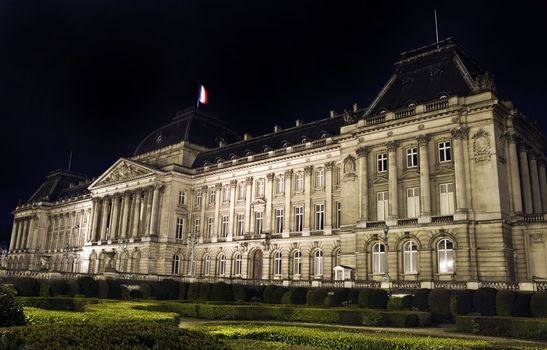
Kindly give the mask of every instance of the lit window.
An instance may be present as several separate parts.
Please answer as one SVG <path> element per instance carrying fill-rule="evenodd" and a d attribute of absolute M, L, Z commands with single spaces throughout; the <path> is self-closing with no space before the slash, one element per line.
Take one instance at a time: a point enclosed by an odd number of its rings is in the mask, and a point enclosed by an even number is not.
<path fill-rule="evenodd" d="M 385 220 L 387 216 L 388 212 L 389 204 L 388 197 L 388 193 L 387 191 L 383 191 L 381 192 L 377 192 L 377 220 L 380 221 Z"/>
<path fill-rule="evenodd" d="M 229 186 L 225 186 L 223 189 L 223 201 L 227 202 L 230 201 L 230 188 Z"/>
<path fill-rule="evenodd" d="M 303 227 L 303 207 L 301 206 L 299 206 L 294 208 L 295 212 L 295 232 L 301 232 Z"/>
<path fill-rule="evenodd" d="M 226 237 L 228 234 L 229 221 L 229 217 L 228 215 L 224 215 L 222 216 L 222 220 L 221 233 L 222 237 Z"/>
<path fill-rule="evenodd" d="M 372 256 L 373 262 L 372 261 L 373 269 L 373 273 L 376 274 L 381 274 L 385 273 L 385 248 L 384 244 L 379 243 L 375 243 L 373 247 L 373 252 Z"/>
<path fill-rule="evenodd" d="M 260 211 L 255 213 L 255 234 L 260 234 L 262 233 L 263 225 L 263 212 Z"/>
<path fill-rule="evenodd" d="M 294 252 L 293 259 L 293 274 L 296 275 L 301 275 L 301 266 L 302 268 L 301 261 L 301 252 L 302 251 L 298 250 Z"/>
<path fill-rule="evenodd" d="M 277 179 L 277 183 L 276 192 L 279 193 L 284 193 L 285 187 L 285 181 L 284 176 L 279 176 Z"/>
<path fill-rule="evenodd" d="M 315 174 L 316 186 L 318 188 L 323 188 L 324 186 L 325 177 L 324 170 L 325 169 L 321 168 L 317 170 Z"/>
<path fill-rule="evenodd" d="M 407 168 L 414 168 L 418 166 L 418 151 L 416 147 L 410 147 L 412 148 L 407 148 L 406 152 L 407 158 Z"/>
<path fill-rule="evenodd" d="M 440 184 L 440 215 L 453 215 L 454 211 L 454 187 L 453 183 L 448 183 L 444 184 Z"/>
<path fill-rule="evenodd" d="M 242 214 L 237 214 L 237 225 L 236 230 L 238 235 L 243 235 L 244 231 L 244 227 L 245 215 L 241 213 Z"/>
<path fill-rule="evenodd" d="M 385 153 L 379 153 L 381 154 L 377 154 L 377 172 L 379 173 L 388 171 L 387 170 L 387 154 Z"/>
<path fill-rule="evenodd" d="M 417 256 L 418 252 L 417 251 L 417 247 L 416 243 L 410 241 L 403 244 L 403 251 L 404 273 L 417 273 L 417 263 L 418 259 Z"/>
<path fill-rule="evenodd" d="M 323 273 L 323 254 L 322 250 L 316 250 L 314 254 L 314 275 L 317 276 L 321 276 Z"/>
<path fill-rule="evenodd" d="M 176 222 L 176 239 L 183 239 L 184 233 L 184 227 L 185 219 L 181 217 L 177 217 Z"/>
<path fill-rule="evenodd" d="M 419 216 L 420 210 L 420 195 L 418 186 L 413 188 L 408 188 L 407 191 L 407 217 L 410 218 L 414 218 Z"/>
<path fill-rule="evenodd" d="M 297 191 L 298 192 L 303 190 L 304 184 L 304 177 L 302 172 L 299 172 L 295 174 L 295 191 Z"/>
<path fill-rule="evenodd" d="M 284 209 L 275 209 L 275 233 L 282 233 L 283 229 L 284 219 Z"/>
<path fill-rule="evenodd" d="M 437 244 L 438 256 L 438 267 L 439 273 L 454 273 L 454 255 L 453 244 L 451 240 L 447 239 L 443 239 Z"/>
<path fill-rule="evenodd" d="M 323 204 L 316 204 L 315 207 L 315 230 L 323 230 L 324 226 L 324 213 L 325 205 Z"/>
<path fill-rule="evenodd" d="M 451 142 L 449 141 L 442 141 L 444 142 L 439 142 L 438 146 L 439 154 L 439 162 L 447 162 L 451 161 Z"/>
<path fill-rule="evenodd" d="M 184 191 L 179 191 L 179 196 L 178 201 L 179 205 L 185 205 L 186 203 L 186 192 Z"/>
<path fill-rule="evenodd" d="M 238 186 L 238 199 L 245 199 L 246 195 L 246 187 L 244 182 L 240 182 Z"/>
<path fill-rule="evenodd" d="M 282 257 L 281 252 L 277 251 L 276 251 L 273 256 L 273 274 L 276 276 L 280 276 L 282 273 Z"/>

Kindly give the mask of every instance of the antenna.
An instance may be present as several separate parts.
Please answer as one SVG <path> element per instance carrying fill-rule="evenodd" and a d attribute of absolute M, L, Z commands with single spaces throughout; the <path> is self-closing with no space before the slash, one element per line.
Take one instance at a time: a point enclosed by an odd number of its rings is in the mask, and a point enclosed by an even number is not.
<path fill-rule="evenodd" d="M 68 167 L 68 171 L 70 171 L 71 167 L 72 155 L 72 149 L 70 152 Z"/>
<path fill-rule="evenodd" d="M 438 26 L 437 17 L 437 13 L 435 9 L 434 11 L 435 25 L 436 41 L 437 45 L 439 43 Z"/>

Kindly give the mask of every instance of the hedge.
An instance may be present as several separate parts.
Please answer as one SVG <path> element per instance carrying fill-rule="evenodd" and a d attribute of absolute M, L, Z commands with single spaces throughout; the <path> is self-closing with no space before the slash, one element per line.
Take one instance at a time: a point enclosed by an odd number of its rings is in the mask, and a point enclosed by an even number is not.
<path fill-rule="evenodd" d="M 10 288 L 0 285 L 0 327 L 5 327 L 21 325 L 25 325 L 25 317 L 23 311 L 23 307 L 20 302 L 16 300 L 14 292 Z"/>
<path fill-rule="evenodd" d="M 129 297 L 132 299 L 141 299 L 143 298 L 143 294 L 141 290 L 137 289 L 132 289 L 129 293 Z"/>
<path fill-rule="evenodd" d="M 513 307 L 516 296 L 516 293 L 510 290 L 499 290 L 496 295 L 496 316 L 504 316 L 508 317 L 512 316 Z"/>
<path fill-rule="evenodd" d="M 423 288 L 421 289 L 416 290 L 413 296 L 413 307 L 419 310 L 425 311 L 430 309 L 429 308 L 428 297 L 431 290 L 432 289 Z"/>
<path fill-rule="evenodd" d="M 17 291 L 17 296 L 39 296 L 39 292 L 40 286 L 38 280 L 31 278 L 19 278 L 14 281 L 14 286 Z"/>
<path fill-rule="evenodd" d="M 306 303 L 306 297 L 308 290 L 307 288 L 302 287 L 298 287 L 296 288 L 292 288 L 285 292 L 283 295 L 281 302 L 283 304 L 301 305 L 305 305 Z"/>
<path fill-rule="evenodd" d="M 437 322 L 443 322 L 451 319 L 450 304 L 450 294 L 448 290 L 443 288 L 439 288 L 431 290 L 428 296 L 428 300 L 429 310 L 431 310 L 433 320 Z"/>
<path fill-rule="evenodd" d="M 237 302 L 241 302 L 248 301 L 247 290 L 242 285 L 238 284 L 233 284 L 231 285 L 232 291 L 233 301 Z"/>
<path fill-rule="evenodd" d="M 83 294 L 87 297 L 97 297 L 98 295 L 98 288 L 97 283 L 93 278 L 89 277 L 80 277 L 75 281 L 77 281 L 79 289 L 79 294 Z"/>
<path fill-rule="evenodd" d="M 512 312 L 512 316 L 517 317 L 531 317 L 531 309 L 530 311 L 531 300 L 533 293 L 527 292 L 518 292 L 514 301 Z"/>
<path fill-rule="evenodd" d="M 273 290 L 273 291 L 270 298 L 271 298 L 271 303 L 274 304 L 281 304 L 282 302 L 282 298 L 285 292 L 289 291 L 289 288 L 283 287 L 278 287 Z"/>
<path fill-rule="evenodd" d="M 458 316 L 456 319 L 456 328 L 458 331 L 477 334 L 493 336 L 531 339 L 542 340 L 547 340 L 547 319 L 529 318 L 503 317 L 471 316 Z"/>
<path fill-rule="evenodd" d="M 211 296 L 210 300 L 212 301 L 216 301 L 229 302 L 233 301 L 232 289 L 230 285 L 223 282 L 216 282 L 218 283 L 214 283 L 211 289 Z"/>
<path fill-rule="evenodd" d="M 343 306 L 343 303 L 347 302 L 348 299 L 349 289 L 337 289 L 333 291 L 330 291 L 324 301 L 325 305 L 330 307 Z"/>
<path fill-rule="evenodd" d="M 262 293 L 262 301 L 265 303 L 271 304 L 272 302 L 272 296 L 275 290 L 279 288 L 278 286 L 274 285 L 269 285 L 265 287 Z"/>
<path fill-rule="evenodd" d="M 180 282 L 179 284 L 179 288 L 178 299 L 181 300 L 186 300 L 186 295 L 189 284 L 190 283 Z"/>
<path fill-rule="evenodd" d="M 358 296 L 358 306 L 362 308 L 370 308 L 370 297 L 372 290 L 373 289 L 362 289 L 364 290 L 360 290 Z"/>
<path fill-rule="evenodd" d="M 204 350 L 229 349 L 223 342 L 211 336 L 178 328 L 176 325 L 169 325 L 146 322 L 80 322 L 71 324 L 69 328 L 64 324 L 37 325 L 30 327 L 14 327 L 0 330 L 0 349 L 31 349 L 52 350 L 69 348 L 94 349 L 196 349 Z"/>
<path fill-rule="evenodd" d="M 383 289 L 374 289 L 371 291 L 370 298 L 370 308 L 373 309 L 384 309 L 386 308 L 389 297 L 387 292 Z"/>
<path fill-rule="evenodd" d="M 483 316 L 496 316 L 496 296 L 497 290 L 493 288 L 485 287 L 487 288 L 480 288 L 476 290 L 473 296 L 473 305 L 475 312 L 479 313 Z"/>
<path fill-rule="evenodd" d="M 108 298 L 111 299 L 120 299 L 122 296 L 122 290 L 121 285 L 119 280 L 108 279 L 107 281 L 108 287 Z"/>
<path fill-rule="evenodd" d="M 324 288 L 319 288 L 315 289 L 311 289 L 307 291 L 307 297 L 306 295 L 307 305 L 314 306 L 323 306 L 324 304 L 325 298 L 327 297 L 328 293 L 328 289 Z"/>
<path fill-rule="evenodd" d="M 66 281 L 62 280 L 53 280 L 55 281 L 51 281 L 49 285 L 51 290 L 52 296 L 66 296 L 68 293 L 68 285 Z"/>
<path fill-rule="evenodd" d="M 92 304 L 98 304 L 98 298 L 82 298 L 60 297 L 17 297 L 17 299 L 23 306 L 28 307 L 33 307 L 48 310 L 80 311 L 85 311 L 85 305 Z"/>
<path fill-rule="evenodd" d="M 212 283 L 202 282 L 199 287 L 199 300 L 202 301 L 209 301 L 211 300 L 210 295 Z"/>
<path fill-rule="evenodd" d="M 453 317 L 460 315 L 466 315 L 474 311 L 473 306 L 473 298 L 474 290 L 460 290 L 458 291 L 453 291 L 450 297 L 450 310 Z"/>
<path fill-rule="evenodd" d="M 107 299 L 109 295 L 109 286 L 107 281 L 105 280 L 98 280 L 97 283 L 97 296 L 102 299 Z"/>
<path fill-rule="evenodd" d="M 187 291 L 187 300 L 191 301 L 195 301 L 199 300 L 200 290 L 200 283 L 198 282 L 196 283 L 191 283 L 188 288 Z"/>
<path fill-rule="evenodd" d="M 534 294 L 531 298 L 530 305 L 530 309 L 533 316 L 536 317 L 547 318 L 547 291 L 542 291 Z"/>
<path fill-rule="evenodd" d="M 389 298 L 387 306 L 388 311 L 389 310 L 407 310 L 412 308 L 412 295 L 406 295 L 402 297 L 393 297 Z"/>

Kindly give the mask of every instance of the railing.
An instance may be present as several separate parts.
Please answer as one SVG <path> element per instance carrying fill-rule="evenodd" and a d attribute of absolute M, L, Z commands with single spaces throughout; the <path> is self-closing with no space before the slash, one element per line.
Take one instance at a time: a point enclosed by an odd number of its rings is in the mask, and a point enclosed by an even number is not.
<path fill-rule="evenodd" d="M 539 291 L 547 291 L 547 281 L 535 281 L 536 286 L 536 290 Z"/>
<path fill-rule="evenodd" d="M 260 153 L 262 154 L 255 155 L 253 158 L 254 161 L 262 160 L 267 158 L 268 157 L 268 153 Z"/>
<path fill-rule="evenodd" d="M 498 289 L 515 290 L 519 290 L 519 283 L 517 282 L 497 281 L 481 281 L 480 283 L 480 287 L 488 287 Z"/>
<path fill-rule="evenodd" d="M 298 144 L 300 145 L 296 145 L 292 147 L 292 152 L 296 152 L 304 150 L 306 147 L 306 145 L 304 144 Z"/>
<path fill-rule="evenodd" d="M 416 107 L 414 106 L 412 107 L 411 107 L 399 110 L 400 111 L 395 111 L 395 118 L 397 119 L 415 115 L 416 113 Z"/>
<path fill-rule="evenodd" d="M 416 218 L 409 218 L 405 219 L 399 219 L 398 221 L 398 225 L 401 226 L 408 226 L 417 225 L 418 223 L 418 219 Z"/>
<path fill-rule="evenodd" d="M 438 280 L 434 281 L 434 287 L 436 288 L 457 289 L 467 289 L 467 282 L 465 281 L 451 281 L 453 280 L 447 281 L 443 281 Z"/>
<path fill-rule="evenodd" d="M 367 221 L 366 223 L 366 227 L 369 228 L 383 228 L 385 225 L 385 221 Z"/>
<path fill-rule="evenodd" d="M 326 141 L 325 139 L 321 139 L 319 140 L 313 141 L 312 144 L 313 147 L 321 147 L 325 145 L 326 145 Z"/>
<path fill-rule="evenodd" d="M 289 286 L 294 287 L 311 287 L 311 281 L 307 280 L 290 280 L 289 282 Z"/>
<path fill-rule="evenodd" d="M 276 156 L 283 155 L 287 153 L 287 149 L 285 148 L 283 149 L 281 149 L 274 151 L 274 156 Z"/>
<path fill-rule="evenodd" d="M 321 281 L 321 287 L 338 288 L 343 288 L 344 286 L 344 281 Z"/>
<path fill-rule="evenodd" d="M 525 222 L 540 222 L 544 221 L 544 215 L 542 214 L 525 214 L 524 217 L 523 216 Z"/>
<path fill-rule="evenodd" d="M 385 115 L 377 115 L 379 116 L 375 116 L 368 118 L 366 121 L 366 126 L 373 125 L 385 122 Z"/>
<path fill-rule="evenodd" d="M 432 216 L 432 223 L 452 223 L 453 221 L 453 215 L 446 215 L 442 216 Z"/>
<path fill-rule="evenodd" d="M 392 283 L 392 288 L 399 289 L 417 289 L 421 288 L 421 285 L 420 281 L 415 281 L 397 280 L 393 280 Z"/>
<path fill-rule="evenodd" d="M 379 283 L 381 282 L 376 281 L 360 280 L 362 281 L 356 280 L 354 283 L 355 288 L 379 288 L 381 284 Z"/>
<path fill-rule="evenodd" d="M 425 105 L 425 111 L 427 112 L 434 111 L 446 108 L 449 106 L 449 102 L 448 99 L 443 99 L 445 100 L 440 100 L 429 103 Z"/>

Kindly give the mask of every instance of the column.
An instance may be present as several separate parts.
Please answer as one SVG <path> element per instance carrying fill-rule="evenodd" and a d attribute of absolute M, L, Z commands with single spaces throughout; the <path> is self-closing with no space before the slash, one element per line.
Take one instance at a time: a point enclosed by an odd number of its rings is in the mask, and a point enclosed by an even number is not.
<path fill-rule="evenodd" d="M 141 209 L 142 203 L 141 192 L 142 191 L 138 190 L 134 192 L 134 201 L 133 199 L 134 204 L 133 206 L 132 223 L 131 221 L 132 226 L 130 231 L 130 235 L 128 234 L 131 238 L 135 238 L 139 237 L 139 229 L 141 218 Z"/>
<path fill-rule="evenodd" d="M 214 223 L 214 227 L 213 231 L 212 240 L 214 242 L 216 242 L 218 237 L 218 232 L 220 232 L 221 223 L 220 216 L 220 210 L 222 199 L 222 185 L 223 184 L 219 183 L 215 185 L 215 204 Z"/>
<path fill-rule="evenodd" d="M 532 214 L 533 210 L 532 197 L 532 193 L 530 181 L 528 158 L 527 152 L 528 152 L 529 147 L 522 142 L 519 146 L 520 170 L 520 174 L 523 194 L 524 204 L 524 214 Z"/>
<path fill-rule="evenodd" d="M 26 220 L 23 218 L 24 219 L 20 219 L 20 223 L 18 226 L 17 240 L 15 244 L 15 249 L 18 250 L 22 249 L 21 243 L 23 235 L 24 235 L 24 228 L 26 224 Z"/>
<path fill-rule="evenodd" d="M 313 225 L 312 221 L 314 208 L 312 208 L 311 198 L 312 188 L 312 182 L 313 166 L 309 165 L 309 166 L 304 167 L 304 216 L 303 225 L 302 236 L 309 236 Z"/>
<path fill-rule="evenodd" d="M 233 233 L 235 229 L 235 204 L 236 200 L 237 184 L 237 180 L 231 180 L 230 183 L 230 199 L 229 220 L 229 227 L 226 240 L 231 242 L 233 235 Z"/>
<path fill-rule="evenodd" d="M 465 174 L 465 165 L 463 145 L 463 141 L 467 136 L 469 129 L 462 127 L 452 130 L 453 141 L 454 145 L 454 164 L 455 176 L 456 198 L 456 211 L 465 212 L 467 205 L 467 194 Z"/>
<path fill-rule="evenodd" d="M 251 176 L 246 178 L 246 189 L 245 210 L 246 210 L 245 215 L 245 234 L 250 233 L 252 232 L 251 227 L 252 227 L 251 206 L 250 204 L 252 199 L 252 195 L 253 177 L 252 178 Z"/>
<path fill-rule="evenodd" d="M 292 179 L 293 171 L 294 170 L 290 169 L 285 171 L 284 176 L 285 185 L 284 192 L 284 221 L 282 237 L 284 238 L 288 238 L 291 227 L 290 228 L 291 218 L 291 203 L 292 183 Z"/>
<path fill-rule="evenodd" d="M 539 214 L 543 212 L 542 207 L 540 186 L 538 174 L 537 155 L 533 151 L 529 153 L 529 163 L 530 169 L 531 185 L 534 190 L 532 192 L 533 208 L 534 214 Z"/>
<path fill-rule="evenodd" d="M 333 206 L 332 196 L 333 180 L 333 170 L 335 166 L 335 162 L 332 161 L 325 163 L 325 207 L 325 223 L 324 234 L 328 235 L 332 233 L 332 228 Z"/>
<path fill-rule="evenodd" d="M 159 192 L 161 188 L 161 185 L 155 185 L 153 190 L 152 199 L 152 207 L 151 212 L 150 225 L 148 233 L 150 236 L 157 235 L 158 216 L 159 210 L 159 206 L 160 202 L 159 197 Z M 204 203 L 203 198 L 202 199 L 202 203 Z"/>
<path fill-rule="evenodd" d="M 102 199 L 102 208 L 101 219 L 100 236 L 100 240 L 102 241 L 106 241 L 107 237 L 108 219 L 110 208 L 110 200 L 107 196 Z"/>
<path fill-rule="evenodd" d="M 142 227 L 140 228 L 141 232 L 140 231 L 141 236 L 147 236 L 149 232 L 150 226 L 151 209 L 152 205 L 152 196 L 153 188 L 149 187 L 145 189 L 144 210 L 144 212 L 141 219 Z"/>
<path fill-rule="evenodd" d="M 510 180 L 512 196 L 513 208 L 513 213 L 517 215 L 522 214 L 523 210 L 522 196 L 521 187 L 521 181 L 519 173 L 519 165 L 517 152 L 516 137 L 515 133 L 506 133 L 506 137 L 508 142 L 508 150 L 510 173 Z"/>
<path fill-rule="evenodd" d="M 96 231 L 97 233 L 99 215 L 100 205 L 100 200 L 97 198 L 93 198 L 92 201 L 92 214 L 91 221 L 89 224 L 89 232 L 87 240 L 88 242 L 92 242 L 97 240 Z"/>
<path fill-rule="evenodd" d="M 32 249 L 33 247 L 32 243 L 34 238 L 34 233 L 37 219 L 38 218 L 34 215 L 30 217 L 28 227 L 27 233 L 25 237 L 25 241 L 24 246 L 25 249 Z"/>
<path fill-rule="evenodd" d="M 9 250 L 10 252 L 14 250 L 15 248 L 15 244 L 17 237 L 17 232 L 19 224 L 19 221 L 14 219 L 13 223 L 11 236 L 10 241 Z"/>
<path fill-rule="evenodd" d="M 369 147 L 359 147 L 356 151 L 358 157 L 359 175 L 359 197 L 360 221 L 368 221 L 368 161 Z"/>
<path fill-rule="evenodd" d="M 397 161 L 397 152 L 398 142 L 392 141 L 386 144 L 388 152 L 388 181 L 389 203 L 390 208 L 389 219 L 396 222 L 398 218 L 398 184 Z"/>
<path fill-rule="evenodd" d="M 115 194 L 112 199 L 112 207 L 110 220 L 109 231 L 108 239 L 111 240 L 117 239 L 119 236 L 118 224 L 119 222 L 119 212 L 120 200 L 121 198 L 119 194 Z"/>
<path fill-rule="evenodd" d="M 267 180 L 265 186 L 265 199 L 266 203 L 265 212 L 265 225 L 263 229 L 264 232 L 269 233 L 274 232 L 272 223 L 273 209 L 273 205 L 272 205 L 274 185 L 275 173 L 267 173 Z"/>
<path fill-rule="evenodd" d="M 539 179 L 541 194 L 543 212 L 547 212 L 547 182 L 545 165 L 545 161 L 541 156 L 538 160 L 538 165 Z"/>
<path fill-rule="evenodd" d="M 201 197 L 200 226 L 200 230 L 199 243 L 202 243 L 205 236 L 207 227 L 205 215 L 206 205 L 207 207 L 208 199 L 207 186 L 203 186 L 201 189 Z"/>
<path fill-rule="evenodd" d="M 129 215 L 130 197 L 130 192 L 125 192 L 123 196 L 122 211 L 121 219 L 122 221 L 120 227 L 120 237 L 124 240 L 127 236 L 127 232 Z"/>
<path fill-rule="evenodd" d="M 420 212 L 419 223 L 426 223 L 431 222 L 431 205 L 430 182 L 429 156 L 428 151 L 428 143 L 431 138 L 427 135 L 418 136 L 419 152 L 420 182 Z"/>

